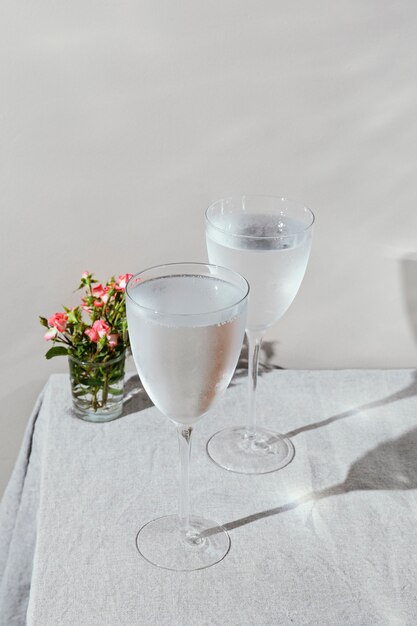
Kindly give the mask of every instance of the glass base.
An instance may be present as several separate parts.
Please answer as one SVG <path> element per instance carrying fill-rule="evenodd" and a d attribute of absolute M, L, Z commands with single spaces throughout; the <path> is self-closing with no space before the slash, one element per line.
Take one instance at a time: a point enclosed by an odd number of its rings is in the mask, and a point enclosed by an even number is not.
<path fill-rule="evenodd" d="M 295 453 L 294 446 L 290 440 L 275 432 L 262 428 L 257 428 L 255 435 L 248 435 L 245 427 L 235 427 L 219 431 L 210 438 L 206 446 L 209 457 L 219 466 L 230 471 L 246 474 L 260 474 L 269 473 L 283 468 L 291 462 Z"/>
<path fill-rule="evenodd" d="M 101 409 L 96 411 L 92 410 L 89 410 L 85 408 L 81 408 L 75 404 L 73 404 L 73 409 L 75 416 L 85 421 L 97 423 L 102 423 L 112 421 L 122 416 L 123 408 L 123 403 L 119 403 L 110 406 L 106 409 Z"/>
<path fill-rule="evenodd" d="M 230 539 L 226 530 L 215 522 L 195 516 L 190 516 L 190 529 L 186 534 L 180 531 L 180 522 L 177 514 L 158 518 L 147 523 L 139 531 L 136 537 L 136 546 L 141 556 L 152 564 L 165 569 L 177 571 L 192 571 L 207 568 L 221 561 L 226 555 L 230 548 Z"/>

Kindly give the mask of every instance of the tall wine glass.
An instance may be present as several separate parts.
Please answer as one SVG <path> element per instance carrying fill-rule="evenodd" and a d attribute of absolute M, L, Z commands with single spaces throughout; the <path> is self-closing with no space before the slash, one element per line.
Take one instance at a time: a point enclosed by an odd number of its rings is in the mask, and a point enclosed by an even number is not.
<path fill-rule="evenodd" d="M 294 448 L 290 440 L 275 432 L 257 425 L 255 400 L 256 395 L 259 355 L 262 340 L 266 330 L 284 315 L 297 293 L 305 273 L 310 251 L 313 231 L 314 215 L 310 209 L 288 199 L 263 196 L 245 196 L 220 199 L 206 210 L 206 236 L 209 262 L 234 269 L 245 277 L 250 285 L 249 309 L 246 331 L 248 342 L 249 407 L 246 425 L 223 430 L 215 434 L 207 444 L 208 454 L 217 464 L 229 470 L 249 474 L 260 474 L 275 471 L 287 465 L 294 457 Z"/>
<path fill-rule="evenodd" d="M 180 484 L 179 513 L 158 518 L 145 524 L 138 533 L 136 542 L 139 553 L 151 563 L 170 570 L 185 571 L 206 568 L 224 558 L 230 548 L 230 540 L 226 531 L 215 522 L 190 514 L 189 505 L 189 467 L 191 436 L 195 424 L 208 410 L 214 401 L 227 387 L 235 369 L 244 337 L 249 287 L 246 280 L 233 271 L 208 264 L 180 263 L 153 267 L 133 276 L 127 286 L 127 314 L 130 342 L 136 366 L 144 388 L 158 409 L 177 426 L 180 450 Z"/>

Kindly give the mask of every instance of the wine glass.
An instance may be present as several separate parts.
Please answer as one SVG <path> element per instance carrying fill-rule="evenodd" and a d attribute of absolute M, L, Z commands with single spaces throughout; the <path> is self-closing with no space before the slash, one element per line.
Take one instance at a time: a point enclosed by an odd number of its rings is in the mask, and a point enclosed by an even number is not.
<path fill-rule="evenodd" d="M 247 281 L 234 271 L 208 264 L 190 263 L 179 263 L 158 266 L 142 271 L 131 278 L 126 289 L 126 307 L 131 349 L 142 384 L 157 408 L 177 426 L 180 450 L 180 487 L 178 515 L 169 515 L 147 522 L 138 532 L 136 542 L 139 553 L 148 561 L 162 568 L 180 571 L 189 571 L 208 567 L 223 559 L 230 547 L 230 540 L 226 531 L 215 522 L 189 514 L 189 467 L 191 436 L 195 424 L 208 410 L 216 398 L 227 388 L 236 366 L 244 337 L 249 287 Z"/>
<path fill-rule="evenodd" d="M 207 445 L 208 454 L 215 463 L 228 470 L 248 474 L 259 474 L 271 472 L 284 467 L 292 460 L 295 452 L 290 440 L 275 432 L 257 425 L 255 404 L 259 357 L 262 340 L 266 330 L 285 314 L 297 293 L 305 273 L 310 252 L 315 217 L 311 209 L 285 198 L 262 196 L 243 196 L 218 200 L 206 210 L 206 237 L 209 261 L 233 269 L 246 278 L 250 285 L 250 292 L 246 332 L 248 343 L 249 406 L 246 425 L 225 429 L 212 436 Z"/>

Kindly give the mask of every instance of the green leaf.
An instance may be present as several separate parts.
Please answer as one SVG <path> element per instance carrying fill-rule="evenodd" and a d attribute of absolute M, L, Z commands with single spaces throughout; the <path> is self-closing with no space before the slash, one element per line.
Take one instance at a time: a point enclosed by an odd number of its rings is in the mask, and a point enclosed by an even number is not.
<path fill-rule="evenodd" d="M 56 356 L 67 355 L 69 354 L 69 350 L 67 348 L 60 346 L 55 346 L 57 347 L 53 347 L 45 354 L 45 358 L 49 360 L 50 359 Z"/>
<path fill-rule="evenodd" d="M 68 312 L 68 322 L 71 323 L 75 324 L 78 322 L 77 315 L 77 310 L 72 310 Z"/>
<path fill-rule="evenodd" d="M 45 327 L 48 328 L 49 328 L 48 322 L 46 318 L 44 317 L 39 316 L 40 324 Z"/>

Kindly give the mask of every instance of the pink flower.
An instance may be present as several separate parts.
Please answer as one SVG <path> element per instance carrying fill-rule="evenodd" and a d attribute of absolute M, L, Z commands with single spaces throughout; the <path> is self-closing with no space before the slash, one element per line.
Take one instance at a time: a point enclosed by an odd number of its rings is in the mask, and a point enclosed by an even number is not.
<path fill-rule="evenodd" d="M 101 300 L 104 304 L 107 304 L 109 297 L 108 293 L 111 288 L 112 287 L 107 287 L 104 289 L 104 293 L 100 296 Z"/>
<path fill-rule="evenodd" d="M 89 314 L 93 312 L 92 311 L 91 305 L 87 300 L 87 298 L 82 298 L 81 303 L 81 308 L 86 312 Z"/>
<path fill-rule="evenodd" d="M 100 300 L 94 300 L 94 306 L 97 307 L 102 307 L 104 303 L 104 301 Z"/>
<path fill-rule="evenodd" d="M 110 347 L 111 348 L 113 349 L 117 344 L 118 343 L 119 335 L 116 333 L 112 334 L 107 335 L 108 339 L 108 343 Z"/>
<path fill-rule="evenodd" d="M 91 341 L 96 343 L 100 340 L 99 339 L 97 332 L 92 328 L 88 328 L 85 330 L 85 334 L 89 337 Z"/>
<path fill-rule="evenodd" d="M 47 341 L 54 339 L 58 333 L 57 329 L 53 327 L 48 330 L 44 336 L 44 339 Z"/>
<path fill-rule="evenodd" d="M 49 326 L 53 327 L 60 332 L 64 332 L 66 330 L 68 318 L 68 315 L 64 313 L 56 313 L 48 319 L 48 322 Z"/>
<path fill-rule="evenodd" d="M 91 328 L 85 330 L 85 334 L 89 337 L 91 341 L 96 343 L 104 336 L 109 334 L 110 328 L 108 324 L 103 320 L 98 320 L 93 323 Z"/>
<path fill-rule="evenodd" d="M 122 275 L 119 275 L 118 278 L 118 286 L 120 290 L 124 290 L 125 289 L 128 282 L 133 275 L 134 274 L 126 274 Z"/>
<path fill-rule="evenodd" d="M 96 331 L 97 332 L 99 337 L 101 338 L 109 333 L 110 329 L 110 326 L 103 320 L 98 320 L 94 322 L 93 327 Z"/>
<path fill-rule="evenodd" d="M 84 271 L 81 278 L 83 279 L 87 279 L 91 274 L 89 271 L 85 271 L 85 273 Z"/>
<path fill-rule="evenodd" d="M 92 294 L 97 298 L 99 298 L 106 294 L 106 290 L 101 283 L 92 288 Z"/>
<path fill-rule="evenodd" d="M 94 301 L 95 306 L 102 306 L 103 302 L 105 304 L 107 303 L 109 298 L 108 294 L 109 290 L 113 287 L 109 286 L 104 287 L 100 284 L 98 285 L 92 289 L 92 292 L 95 298 L 100 298 L 101 302 L 100 304 L 98 300 Z"/>

